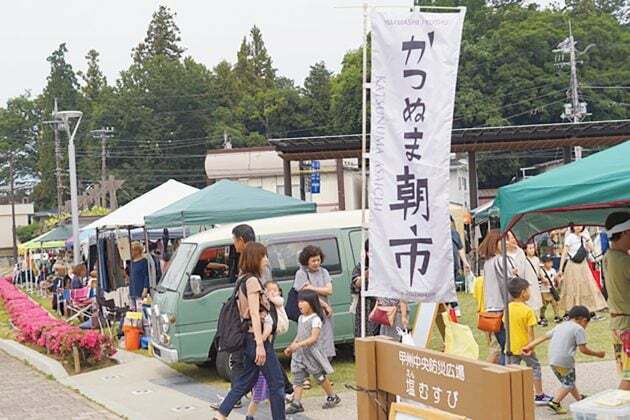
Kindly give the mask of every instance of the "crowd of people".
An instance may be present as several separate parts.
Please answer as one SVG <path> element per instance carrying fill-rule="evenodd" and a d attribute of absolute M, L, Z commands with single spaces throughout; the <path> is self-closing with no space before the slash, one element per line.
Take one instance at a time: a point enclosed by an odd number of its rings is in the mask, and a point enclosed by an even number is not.
<path fill-rule="evenodd" d="M 233 228 L 233 244 L 238 257 L 238 272 L 235 276 L 235 290 L 239 315 L 247 331 L 244 336 L 244 344 L 242 348 L 231 353 L 231 389 L 222 401 L 211 406 L 217 411 L 215 419 L 225 419 L 235 407 L 240 407 L 243 396 L 251 391 L 252 399 L 247 411 L 247 419 L 253 419 L 258 403 L 265 399 L 269 400 L 273 419 L 284 419 L 288 415 L 305 411 L 302 402 L 303 391 L 311 387 L 309 379 L 311 375 L 324 390 L 326 397 L 322 407 L 326 409 L 336 407 L 341 401 L 328 377 L 334 371 L 330 361 L 335 356 L 333 314 L 332 306 L 327 302 L 333 291 L 331 276 L 322 265 L 325 256 L 321 249 L 310 245 L 305 247 L 299 254 L 300 269 L 296 272 L 293 287 L 297 295 L 297 307 L 300 314 L 297 320 L 297 334 L 285 351 L 285 355 L 292 357 L 290 368 L 292 376 L 291 383 L 279 361 L 273 345 L 276 336 L 280 334 L 280 320 L 287 318 L 279 285 L 272 279 L 265 246 L 256 241 L 255 232 L 251 226 L 243 224 Z"/>
<path fill-rule="evenodd" d="M 540 259 L 537 255 L 537 245 L 533 242 L 527 243 L 522 250 L 513 235 L 508 233 L 506 241 L 506 256 L 503 257 L 501 236 L 498 230 L 490 230 L 480 245 L 479 252 L 483 260 L 483 291 L 477 296 L 480 315 L 509 313 L 496 332 L 488 332 L 490 347 L 488 361 L 500 364 L 525 364 L 533 369 L 535 401 L 538 405 L 547 405 L 557 414 L 567 413 L 560 403 L 570 392 L 577 401 L 585 398 L 576 387 L 575 362 L 576 349 L 586 355 L 604 358 L 605 352 L 588 348 L 585 329 L 590 322 L 604 320 L 607 312 L 611 319 L 613 347 L 621 376 L 620 388 L 630 390 L 630 221 L 630 212 L 614 212 L 604 221 L 611 247 L 600 256 L 603 276 L 597 280 L 592 265 L 594 244 L 585 227 L 573 225 L 566 231 L 561 252 L 553 245 L 546 250 L 555 250 L 554 254 L 545 253 Z M 550 339 L 549 360 L 552 371 L 560 383 L 560 387 L 553 396 L 543 393 L 540 364 L 533 350 L 537 346 Z M 548 326 L 547 310 L 550 305 L 553 312 L 553 320 L 557 325 L 541 337 L 535 338 L 535 326 Z M 555 233 L 548 237 L 557 242 L 561 236 Z"/>

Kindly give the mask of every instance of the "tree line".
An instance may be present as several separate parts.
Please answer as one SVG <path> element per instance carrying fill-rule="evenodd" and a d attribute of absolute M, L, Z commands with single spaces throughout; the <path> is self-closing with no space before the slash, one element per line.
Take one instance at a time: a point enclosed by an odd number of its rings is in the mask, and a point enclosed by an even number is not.
<path fill-rule="evenodd" d="M 315 58 L 302 87 L 280 73 L 267 50 L 260 29 L 254 26 L 242 41 L 234 62 L 224 60 L 210 68 L 185 54 L 174 11 L 161 5 L 151 18 L 145 38 L 132 51 L 133 63 L 112 82 L 107 80 L 100 68 L 98 51 L 88 51 L 84 70 L 76 70 L 67 62 L 68 45 L 64 42 L 46 58 L 51 67 L 43 93 L 34 97 L 27 94 L 11 99 L 0 111 L 0 153 L 16 155 L 18 179 L 36 181 L 33 196 L 38 209 L 56 208 L 54 134 L 45 121 L 50 120 L 56 98 L 60 109 L 78 109 L 85 113 L 76 140 L 79 185 L 83 190 L 100 179 L 101 145 L 89 132 L 102 127 L 115 127 L 115 135 L 108 140 L 107 171 L 126 182 L 118 198 L 123 203 L 172 177 L 195 186 L 205 186 L 204 158 L 207 149 L 222 147 L 226 136 L 235 148 L 266 145 L 266 138 L 359 133 L 361 129 L 361 49 L 347 51 L 336 74 Z M 579 69 L 581 97 L 588 102 L 592 120 L 626 119 L 630 105 L 630 34 L 628 7 L 623 0 L 571 0 L 563 7 L 541 8 L 518 1 L 440 0 L 430 4 L 467 7 L 457 87 L 454 128 L 559 122 L 569 82 L 569 70 L 557 66 L 556 46 L 568 36 L 568 23 L 570 19 L 578 48 L 597 44 L 584 55 Z M 490 156 L 481 159 L 479 177 L 481 186 L 493 187 L 507 181 L 527 159 L 511 154 L 497 158 Z M 67 140 L 62 133 L 62 169 L 67 168 Z M 6 185 L 6 165 L 0 165 L 0 177 Z M 69 184 L 64 173 L 64 186 Z"/>

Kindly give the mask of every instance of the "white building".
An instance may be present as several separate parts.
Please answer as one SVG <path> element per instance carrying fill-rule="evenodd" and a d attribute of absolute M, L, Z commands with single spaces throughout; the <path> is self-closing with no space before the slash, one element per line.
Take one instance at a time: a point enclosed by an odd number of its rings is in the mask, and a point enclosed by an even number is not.
<path fill-rule="evenodd" d="M 280 194 L 284 194 L 283 160 L 272 147 L 262 147 L 245 149 L 220 149 L 208 151 L 205 162 L 205 170 L 210 184 L 222 179 L 232 179 L 247 185 L 257 187 Z M 302 170 L 304 187 L 304 200 L 317 203 L 318 211 L 333 211 L 339 209 L 339 195 L 335 160 L 321 160 L 320 165 L 320 193 L 311 192 L 311 177 L 312 173 L 310 166 Z M 469 209 L 468 162 L 453 153 L 451 159 L 450 190 L 450 203 Z M 358 209 L 361 205 L 361 174 L 359 169 L 357 159 L 343 159 L 343 178 L 345 205 L 346 210 Z M 299 163 L 294 161 L 291 165 L 292 181 L 292 197 L 301 198 Z"/>
<path fill-rule="evenodd" d="M 13 245 L 12 238 L 12 220 L 11 205 L 5 204 L 0 206 L 0 250 L 4 250 L 11 249 Z M 30 223 L 30 218 L 34 211 L 34 207 L 32 203 L 28 203 L 26 204 L 15 204 L 16 227 L 27 225 Z"/>

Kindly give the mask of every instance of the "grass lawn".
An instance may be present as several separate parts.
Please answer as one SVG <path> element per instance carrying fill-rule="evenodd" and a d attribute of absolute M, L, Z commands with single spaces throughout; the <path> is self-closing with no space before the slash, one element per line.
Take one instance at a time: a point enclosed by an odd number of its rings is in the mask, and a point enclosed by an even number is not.
<path fill-rule="evenodd" d="M 332 363 L 335 371 L 331 377 L 338 393 L 345 391 L 344 384 L 355 384 L 355 366 L 351 345 L 337 346 L 337 356 Z M 462 313 L 460 323 L 468 325 L 471 329 L 480 349 L 480 360 L 485 360 L 488 354 L 488 344 L 485 335 L 476 328 L 476 303 L 471 294 L 459 293 L 459 300 Z M 170 366 L 179 372 L 188 376 L 201 383 L 206 383 L 219 388 L 227 390 L 230 384 L 219 377 L 214 366 L 206 365 L 201 366 L 184 363 L 177 363 Z M 602 321 L 595 321 L 590 323 L 587 329 L 588 345 L 593 349 L 606 351 L 606 360 L 613 360 L 609 323 L 609 319 Z M 442 340 L 437 327 L 432 334 L 432 338 L 429 348 L 440 351 L 442 347 Z M 548 358 L 547 353 L 548 343 L 544 343 L 537 348 L 536 352 L 542 365 L 548 365 Z M 321 388 L 314 384 L 313 388 L 306 392 L 306 396 L 314 396 L 323 395 Z M 578 352 L 576 358 L 576 362 L 588 362 L 601 359 L 585 356 Z M 547 328 L 536 327 L 536 336 L 542 335 L 554 327 L 553 321 Z M 283 366 L 288 370 L 290 365 L 290 359 L 280 353 L 279 357 Z M 548 319 L 552 318 L 552 311 L 549 307 L 546 315 Z"/>

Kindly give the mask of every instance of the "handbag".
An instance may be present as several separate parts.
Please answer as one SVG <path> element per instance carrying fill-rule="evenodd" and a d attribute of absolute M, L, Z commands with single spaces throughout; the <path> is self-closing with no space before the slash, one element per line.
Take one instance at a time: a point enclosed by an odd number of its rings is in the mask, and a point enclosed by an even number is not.
<path fill-rule="evenodd" d="M 584 238 L 579 238 L 581 239 L 581 243 L 579 248 L 575 254 L 573 255 L 575 256 L 570 257 L 571 261 L 578 264 L 582 262 L 587 258 L 588 254 L 588 252 L 584 246 L 583 239 Z"/>
<path fill-rule="evenodd" d="M 288 318 L 289 319 L 296 322 L 298 321 L 300 314 L 298 303 L 298 292 L 293 286 L 289 292 L 287 297 L 287 301 L 285 305 L 285 311 Z"/>
<path fill-rule="evenodd" d="M 477 328 L 482 331 L 493 333 L 497 333 L 501 330 L 503 319 L 503 311 L 499 312 L 480 312 L 478 315 L 478 323 Z"/>
<path fill-rule="evenodd" d="M 369 319 L 373 323 L 386 326 L 394 326 L 395 320 L 397 310 L 397 306 L 381 306 L 377 304 L 374 308 L 370 314 Z"/>

